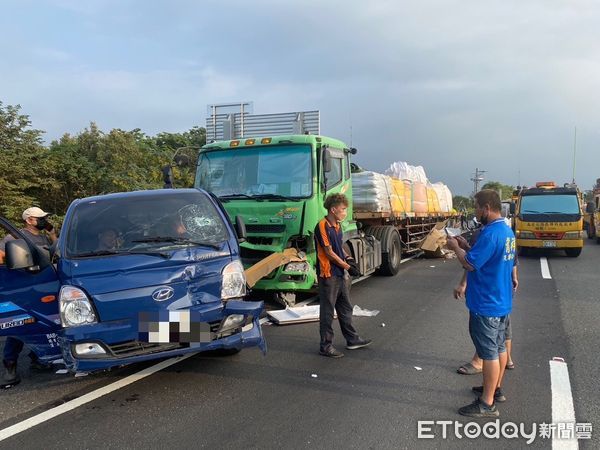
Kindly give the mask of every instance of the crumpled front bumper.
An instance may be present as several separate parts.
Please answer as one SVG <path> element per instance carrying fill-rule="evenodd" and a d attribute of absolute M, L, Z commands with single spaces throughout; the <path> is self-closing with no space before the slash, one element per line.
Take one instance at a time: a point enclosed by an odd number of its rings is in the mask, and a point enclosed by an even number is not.
<path fill-rule="evenodd" d="M 114 321 L 64 329 L 64 333 L 59 339 L 65 363 L 68 369 L 74 372 L 79 371 L 87 372 L 108 369 L 112 367 L 182 355 L 187 353 L 226 349 L 240 349 L 248 347 L 258 347 L 266 354 L 266 342 L 263 336 L 260 321 L 260 315 L 263 309 L 263 302 L 229 301 L 221 307 L 216 317 L 214 308 L 204 311 L 202 307 L 192 310 L 198 312 L 201 316 L 205 313 L 209 316 L 214 328 L 215 318 L 220 321 L 231 315 L 238 314 L 244 315 L 246 320 L 245 325 L 242 329 L 238 329 L 232 334 L 222 337 L 217 333 L 213 334 L 213 339 L 208 342 L 200 342 L 188 344 L 150 344 L 137 341 L 139 326 L 137 322 L 129 320 Z M 90 356 L 83 356 L 75 354 L 74 348 L 77 343 L 97 343 L 106 350 L 106 354 Z"/>

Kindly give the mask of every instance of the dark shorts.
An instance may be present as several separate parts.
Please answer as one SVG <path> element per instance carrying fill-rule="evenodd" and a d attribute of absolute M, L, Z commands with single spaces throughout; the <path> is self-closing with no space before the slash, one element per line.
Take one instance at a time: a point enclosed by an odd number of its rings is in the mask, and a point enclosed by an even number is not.
<path fill-rule="evenodd" d="M 477 355 L 484 360 L 495 360 L 499 358 L 499 353 L 506 353 L 505 340 L 505 329 L 507 316 L 499 317 L 491 317 L 483 316 L 471 311 L 469 319 L 469 332 L 476 349 Z"/>

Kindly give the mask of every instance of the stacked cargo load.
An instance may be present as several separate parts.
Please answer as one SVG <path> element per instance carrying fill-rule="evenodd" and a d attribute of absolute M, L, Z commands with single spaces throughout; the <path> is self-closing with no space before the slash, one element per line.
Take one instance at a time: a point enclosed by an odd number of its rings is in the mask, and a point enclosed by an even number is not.
<path fill-rule="evenodd" d="M 353 207 L 355 211 L 378 213 L 385 213 L 395 216 L 400 216 L 408 214 L 417 216 L 447 214 L 452 212 L 452 194 L 446 185 L 442 183 L 429 183 L 424 168 L 420 166 L 412 166 L 405 162 L 395 162 L 387 169 L 385 174 L 369 171 L 355 171 L 352 178 L 353 194 Z"/>

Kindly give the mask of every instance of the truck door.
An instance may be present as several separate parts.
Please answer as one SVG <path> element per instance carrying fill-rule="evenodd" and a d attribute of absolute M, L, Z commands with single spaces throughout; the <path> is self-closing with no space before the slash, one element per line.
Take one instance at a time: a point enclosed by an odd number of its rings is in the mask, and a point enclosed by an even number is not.
<path fill-rule="evenodd" d="M 16 336 L 32 347 L 39 345 L 46 346 L 46 342 L 52 347 L 51 340 L 55 340 L 55 334 L 60 328 L 58 301 L 59 281 L 55 270 L 49 259 L 40 257 L 43 250 L 39 249 L 4 218 L 0 217 L 0 240 L 10 234 L 13 238 L 25 240 L 39 268 L 34 269 L 8 269 L 5 258 L 0 263 L 0 336 Z"/>

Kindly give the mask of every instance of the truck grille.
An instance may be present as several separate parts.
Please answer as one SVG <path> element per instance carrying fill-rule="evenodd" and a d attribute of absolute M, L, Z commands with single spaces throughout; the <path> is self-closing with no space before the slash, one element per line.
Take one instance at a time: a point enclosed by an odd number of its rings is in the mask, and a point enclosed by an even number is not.
<path fill-rule="evenodd" d="M 189 343 L 149 343 L 136 340 L 133 340 L 107 346 L 114 357 L 127 357 L 143 355 L 189 347 Z M 211 334 L 211 339 L 215 339 L 215 332 L 220 328 L 221 321 L 217 321 L 213 322 L 209 322 Z"/>
<path fill-rule="evenodd" d="M 246 231 L 249 233 L 282 233 L 285 231 L 286 227 L 284 224 L 246 224 Z"/>
<path fill-rule="evenodd" d="M 535 235 L 537 239 L 558 240 L 562 239 L 564 235 L 564 232 L 535 232 Z"/>

